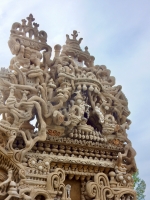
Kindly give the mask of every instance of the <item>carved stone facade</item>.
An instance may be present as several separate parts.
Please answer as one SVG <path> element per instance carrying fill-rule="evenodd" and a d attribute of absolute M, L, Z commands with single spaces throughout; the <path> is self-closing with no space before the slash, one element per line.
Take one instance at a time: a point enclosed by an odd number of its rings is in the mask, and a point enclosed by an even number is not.
<path fill-rule="evenodd" d="M 121 85 L 115 86 L 115 78 L 110 75 L 110 70 L 103 65 L 94 65 L 94 56 L 91 56 L 86 46 L 84 51 L 79 47 L 83 38 L 77 39 L 79 33 L 74 30 L 71 38 L 67 34 L 65 46 L 55 45 L 55 54 L 53 59 L 51 59 L 52 48 L 47 43 L 47 33 L 44 31 L 38 31 L 39 24 L 34 23 L 34 19 L 31 13 L 27 20 L 23 19 L 21 24 L 17 22 L 12 25 L 10 37 L 8 43 L 10 49 L 14 57 L 11 59 L 9 69 L 1 68 L 0 75 L 0 112 L 1 116 L 0 127 L 0 200 L 61 200 L 88 200 L 92 199 L 99 200 L 136 200 L 136 194 L 133 188 L 133 184 L 132 173 L 136 171 L 136 166 L 134 158 L 136 153 L 132 147 L 131 141 L 127 137 L 126 129 L 128 129 L 131 122 L 128 118 L 130 112 L 128 109 L 128 101 L 121 89 Z"/>

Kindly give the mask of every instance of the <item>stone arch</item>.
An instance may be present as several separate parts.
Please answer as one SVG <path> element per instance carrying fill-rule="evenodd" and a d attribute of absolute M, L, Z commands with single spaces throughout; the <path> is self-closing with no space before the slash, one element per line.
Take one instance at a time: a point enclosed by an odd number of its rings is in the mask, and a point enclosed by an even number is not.
<path fill-rule="evenodd" d="M 31 195 L 31 197 L 36 200 L 43 200 L 49 199 L 49 196 L 46 191 L 42 190 L 39 189 L 39 190 L 35 192 L 35 190 Z M 37 198 L 38 196 L 39 198 L 39 199 Z M 40 199 L 40 198 L 41 198 L 42 199 Z"/>
<path fill-rule="evenodd" d="M 124 195 L 129 195 L 133 196 L 133 200 L 136 200 L 136 192 L 132 190 L 128 189 L 130 190 L 125 190 L 121 192 L 119 196 L 120 198 Z"/>
<path fill-rule="evenodd" d="M 39 194 L 39 196 L 38 194 L 35 198 L 35 200 L 45 200 L 45 196 Z"/>

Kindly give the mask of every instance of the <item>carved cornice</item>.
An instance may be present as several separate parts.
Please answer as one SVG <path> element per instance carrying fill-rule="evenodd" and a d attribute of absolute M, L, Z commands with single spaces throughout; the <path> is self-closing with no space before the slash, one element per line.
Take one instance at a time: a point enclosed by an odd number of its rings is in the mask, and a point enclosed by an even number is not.
<path fill-rule="evenodd" d="M 15 160 L 14 161 L 13 155 L 12 153 L 8 154 L 8 153 L 4 148 L 0 146 L 0 168 L 6 170 L 8 172 L 9 170 L 13 170 L 14 180 L 17 181 L 20 179 L 18 178 L 24 178 L 25 176 L 25 172 L 24 168 L 21 163 L 20 163 Z"/>

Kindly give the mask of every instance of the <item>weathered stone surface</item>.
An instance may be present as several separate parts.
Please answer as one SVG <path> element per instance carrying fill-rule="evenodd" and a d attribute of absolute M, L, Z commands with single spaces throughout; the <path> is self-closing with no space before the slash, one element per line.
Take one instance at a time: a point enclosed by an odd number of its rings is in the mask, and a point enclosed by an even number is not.
<path fill-rule="evenodd" d="M 70 35 L 66 35 L 66 44 L 62 47 L 58 44 L 54 46 L 55 52 L 55 57 L 51 59 L 52 48 L 47 43 L 47 33 L 44 31 L 38 31 L 39 24 L 34 23 L 34 19 L 31 13 L 26 21 L 24 18 L 21 23 L 16 22 L 12 26 L 8 45 L 14 57 L 11 59 L 9 69 L 2 68 L 0 72 L 0 113 L 3 117 L 0 121 L 0 199 L 41 200 L 50 200 L 55 199 L 70 200 L 83 199 L 120 200 L 136 199 L 136 195 L 133 189 L 132 173 L 137 170 L 134 158 L 136 153 L 132 147 L 131 142 L 127 137 L 126 129 L 128 129 L 131 122 L 128 118 L 130 113 L 127 99 L 122 91 L 122 86 L 115 86 L 115 78 L 110 75 L 110 70 L 103 65 L 94 65 L 94 56 L 91 56 L 86 46 L 84 52 L 80 46 L 82 38 L 77 39 L 78 33 L 74 29 L 71 40 Z M 37 123 L 33 126 L 33 119 Z"/>

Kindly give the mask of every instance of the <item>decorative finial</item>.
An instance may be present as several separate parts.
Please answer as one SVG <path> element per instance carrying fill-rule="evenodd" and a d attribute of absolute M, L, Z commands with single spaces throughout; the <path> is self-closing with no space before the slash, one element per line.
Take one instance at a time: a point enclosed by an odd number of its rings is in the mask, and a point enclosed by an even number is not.
<path fill-rule="evenodd" d="M 37 29 L 39 26 L 39 24 L 35 23 L 33 23 L 34 27 Z"/>
<path fill-rule="evenodd" d="M 72 35 L 74 40 L 76 40 L 77 36 L 78 36 L 78 32 L 75 30 L 73 30 L 73 34 L 70 35 Z"/>
<path fill-rule="evenodd" d="M 27 17 L 28 22 L 28 26 L 31 26 L 32 28 L 32 22 L 36 19 L 32 17 L 34 16 L 31 14 L 30 13 L 29 17 Z"/>
<path fill-rule="evenodd" d="M 26 20 L 24 19 L 21 20 L 22 22 L 23 27 L 25 24 L 26 26 Z"/>
<path fill-rule="evenodd" d="M 79 45 L 81 42 L 83 38 L 78 39 L 80 40 L 75 39 L 78 37 L 78 33 L 80 33 L 75 30 L 73 30 L 73 34 L 71 34 L 73 38 L 74 39 L 70 39 L 69 35 L 67 33 L 66 35 L 67 41 L 66 39 L 66 44 L 68 44 Z"/>

